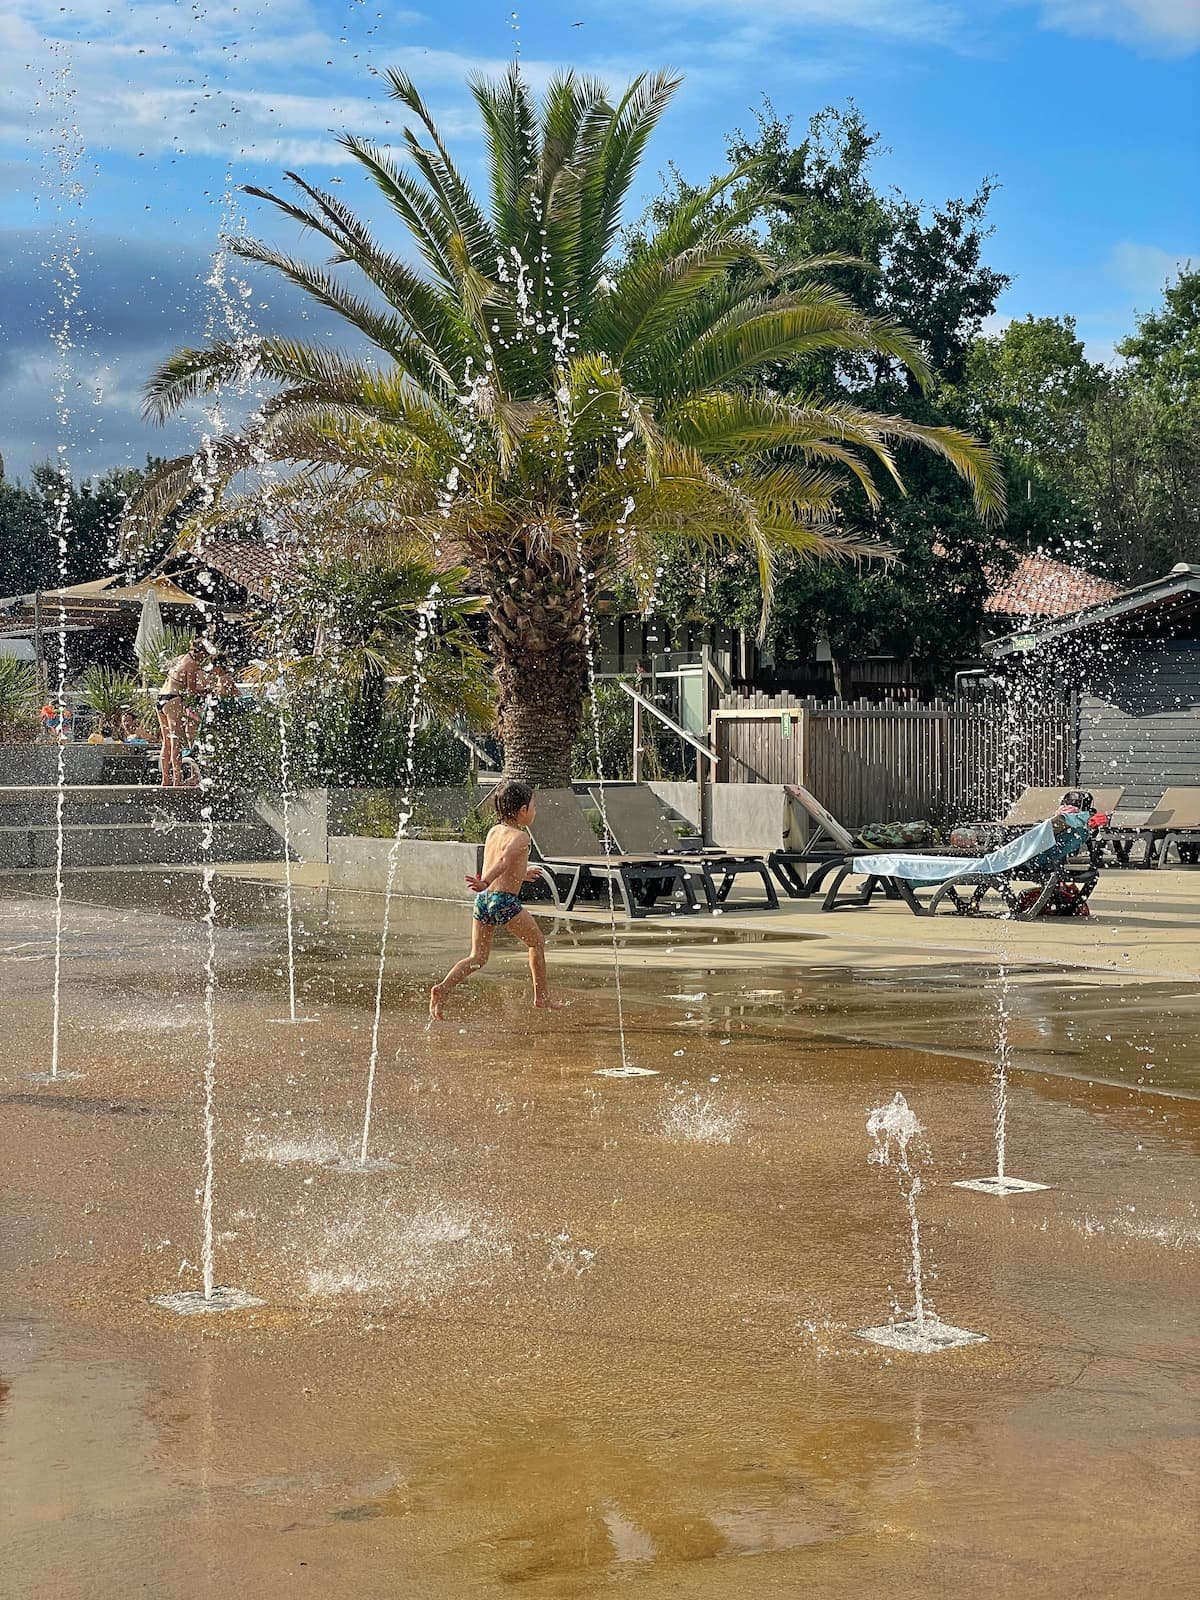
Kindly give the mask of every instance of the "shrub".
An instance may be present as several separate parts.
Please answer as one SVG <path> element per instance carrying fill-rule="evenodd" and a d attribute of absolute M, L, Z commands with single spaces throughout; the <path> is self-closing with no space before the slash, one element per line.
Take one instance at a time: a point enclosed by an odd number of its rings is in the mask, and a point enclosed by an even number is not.
<path fill-rule="evenodd" d="M 98 722 L 117 728 L 121 711 L 127 707 L 139 714 L 139 721 L 145 721 L 143 699 L 135 678 L 118 670 L 100 666 L 91 666 L 84 677 L 84 689 L 88 702 L 96 713 Z"/>
<path fill-rule="evenodd" d="M 34 667 L 30 663 L 0 654 L 0 738 L 6 742 L 30 742 L 35 739 L 38 731 L 37 708 L 37 681 Z"/>
<path fill-rule="evenodd" d="M 596 721 L 599 727 L 600 755 L 605 781 L 632 778 L 633 711 L 634 703 L 615 680 L 601 680 L 596 685 L 597 718 L 594 722 L 590 703 L 585 703 L 583 723 L 572 752 L 572 774 L 578 778 L 596 778 L 597 754 Z M 682 742 L 647 712 L 643 718 L 643 774 L 645 778 L 669 779 L 684 778 L 689 773 Z"/>

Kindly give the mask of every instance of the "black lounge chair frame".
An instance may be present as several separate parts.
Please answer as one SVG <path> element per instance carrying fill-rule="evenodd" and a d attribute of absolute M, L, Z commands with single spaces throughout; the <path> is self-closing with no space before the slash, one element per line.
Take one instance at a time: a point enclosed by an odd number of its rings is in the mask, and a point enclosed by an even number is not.
<path fill-rule="evenodd" d="M 609 887 L 615 892 L 627 917 L 631 920 L 655 913 L 660 900 L 670 895 L 676 912 L 692 913 L 698 909 L 686 863 L 680 860 L 652 859 L 614 855 L 595 859 L 570 858 L 559 860 L 544 858 L 532 862 L 558 910 L 565 913 L 575 909 L 583 896 L 593 889 L 601 899 Z"/>
<path fill-rule="evenodd" d="M 779 897 L 771 877 L 769 852 L 723 846 L 692 846 L 681 842 L 678 846 L 666 845 L 658 853 L 660 860 L 682 863 L 686 874 L 689 870 L 699 877 L 709 910 L 719 910 L 727 904 L 730 893 L 739 876 L 753 876 L 762 881 L 765 908 L 778 909 Z M 612 791 L 602 795 L 597 788 L 589 791 L 608 819 L 610 833 L 617 834 L 608 813 Z M 752 909 L 744 902 L 736 902 L 736 909 Z"/>
<path fill-rule="evenodd" d="M 966 874 L 937 885 L 927 901 L 921 901 L 910 881 L 890 875 L 864 874 L 864 883 L 850 895 L 840 894 L 843 881 L 855 871 L 851 862 L 845 862 L 824 897 L 823 912 L 867 906 L 877 891 L 889 898 L 902 900 L 916 916 L 935 916 L 946 905 L 957 915 L 997 916 L 1012 920 L 1031 921 L 1041 914 L 1064 885 L 1073 885 L 1077 902 L 1087 904 L 1100 876 L 1098 867 L 1091 863 L 1085 868 L 1067 861 L 1051 868 L 1033 869 L 1026 865 L 1007 872 Z M 1004 904 L 1004 912 L 991 913 L 982 909 L 987 896 L 994 892 Z M 1033 885 L 1039 892 L 1028 904 L 1021 905 L 1025 896 L 1016 885 Z"/>

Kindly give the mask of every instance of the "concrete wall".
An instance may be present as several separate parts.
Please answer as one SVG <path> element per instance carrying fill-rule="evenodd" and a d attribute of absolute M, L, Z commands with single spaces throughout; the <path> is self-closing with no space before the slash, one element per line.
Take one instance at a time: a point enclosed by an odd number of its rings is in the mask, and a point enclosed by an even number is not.
<path fill-rule="evenodd" d="M 774 850 L 781 847 L 786 823 L 785 792 L 781 784 L 718 783 L 710 787 L 711 842 L 719 845 L 747 847 L 762 850 Z"/>
<path fill-rule="evenodd" d="M 777 849 L 788 840 L 791 814 L 781 785 L 726 783 L 710 786 L 711 843 L 765 850 Z M 343 833 L 345 816 L 360 792 L 348 790 L 314 790 L 301 793 L 290 807 L 290 826 L 293 855 L 304 861 L 329 862 L 331 886 L 336 887 L 333 864 L 338 861 L 338 871 L 349 871 L 354 850 L 341 850 L 341 846 L 381 847 L 385 861 L 389 840 L 354 838 Z M 699 821 L 696 784 L 690 782 L 654 782 L 649 787 L 673 811 L 697 829 Z M 465 793 L 461 789 L 427 790 L 421 797 L 422 808 L 453 821 L 461 820 L 468 808 Z M 259 801 L 257 814 L 282 837 L 282 816 L 277 804 Z M 434 841 L 410 840 L 403 843 L 421 848 L 477 851 L 480 846 Z M 367 887 L 342 882 L 341 887 Z M 421 895 L 423 889 L 406 891 Z"/>
<path fill-rule="evenodd" d="M 1125 784 L 1123 809 L 1150 810 L 1168 785 L 1200 785 L 1200 641 L 1179 641 L 1156 650 L 1138 646 L 1135 656 L 1080 698 L 1080 782 L 1084 785 Z"/>
<path fill-rule="evenodd" d="M 463 881 L 466 874 L 478 871 L 482 863 L 482 845 L 405 839 L 397 845 L 397 863 L 392 892 L 398 896 L 460 901 L 466 893 Z M 367 838 L 332 837 L 329 842 L 329 888 L 341 890 L 360 890 L 382 893 L 386 888 L 388 859 L 393 841 Z"/>
<path fill-rule="evenodd" d="M 351 836 L 346 834 L 346 817 L 358 800 L 371 793 L 388 796 L 398 808 L 404 797 L 402 790 L 379 791 L 333 788 L 306 790 L 297 795 L 289 807 L 289 829 L 294 857 L 306 862 L 330 862 L 330 840 Z M 420 791 L 416 801 L 423 811 L 457 825 L 463 821 L 469 807 L 475 800 L 461 787 Z M 256 807 L 259 817 L 282 838 L 283 834 L 282 808 L 276 800 L 260 799 Z"/>
<path fill-rule="evenodd" d="M 697 786 L 691 781 L 650 782 L 649 787 L 671 810 L 698 830 L 699 826 L 699 806 Z"/>
<path fill-rule="evenodd" d="M 84 743 L 63 746 L 65 781 L 68 785 L 132 782 L 145 770 L 144 754 L 134 750 L 125 750 L 120 745 L 92 746 Z M 58 776 L 58 746 L 50 744 L 0 745 L 0 786 L 13 787 L 57 785 Z"/>
<path fill-rule="evenodd" d="M 301 791 L 289 805 L 288 828 L 293 859 L 307 863 L 329 861 L 329 790 L 317 789 Z M 259 798 L 255 803 L 256 814 L 282 841 L 284 837 L 284 822 L 282 808 L 278 800 Z"/>

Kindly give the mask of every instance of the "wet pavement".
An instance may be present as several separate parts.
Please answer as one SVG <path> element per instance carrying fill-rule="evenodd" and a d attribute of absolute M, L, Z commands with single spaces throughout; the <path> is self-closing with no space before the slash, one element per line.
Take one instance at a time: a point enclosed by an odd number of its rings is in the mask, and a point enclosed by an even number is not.
<path fill-rule="evenodd" d="M 952 1187 L 994 1169 L 989 1081 L 1002 993 L 996 969 L 946 958 L 918 972 L 852 964 L 726 924 L 681 949 L 674 927 L 639 925 L 620 940 L 630 1058 L 656 1075 L 620 1081 L 595 1075 L 619 1061 L 609 937 L 596 923 L 551 928 L 550 968 L 570 1009 L 554 1016 L 531 1013 L 521 957 L 506 952 L 456 997 L 441 1029 L 424 1028 L 425 989 L 463 942 L 462 911 L 398 903 L 384 1002 L 372 1155 L 389 1170 L 337 1170 L 358 1147 L 370 1036 L 379 901 L 304 889 L 298 899 L 302 1027 L 289 1026 L 277 889 L 219 880 L 217 1280 L 261 1296 L 264 1307 L 212 1318 L 174 1318 L 149 1297 L 198 1281 L 203 938 L 195 877 L 142 872 L 93 874 L 69 885 L 61 1064 L 84 1077 L 44 1088 L 26 1080 L 49 1059 L 52 905 L 9 884 L 0 911 L 7 1044 L 0 1072 L 0 1518 L 6 1590 L 16 1596 L 355 1596 L 784 1594 L 1191 1595 L 1196 1560 L 1199 1360 L 1193 1296 L 1200 1240 L 1200 1073 L 1194 983 L 1010 965 L 1004 997 L 1012 1048 L 1007 1169 L 1050 1188 L 1004 1199 Z M 901 1089 L 926 1126 L 930 1159 L 920 1169 L 928 1296 L 941 1316 L 989 1342 L 930 1356 L 895 1355 L 854 1335 L 911 1304 L 903 1205 L 893 1174 L 867 1164 L 866 1113 Z"/>

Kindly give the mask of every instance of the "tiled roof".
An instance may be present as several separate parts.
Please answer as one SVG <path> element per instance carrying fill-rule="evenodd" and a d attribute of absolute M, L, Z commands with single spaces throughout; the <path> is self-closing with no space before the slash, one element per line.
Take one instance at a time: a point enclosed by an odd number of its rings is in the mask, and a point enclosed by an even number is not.
<path fill-rule="evenodd" d="M 225 578 L 261 598 L 271 598 L 278 588 L 294 571 L 299 555 L 295 547 L 286 543 L 271 544 L 218 537 L 205 537 L 202 544 L 191 553 L 198 567 L 208 566 Z"/>
<path fill-rule="evenodd" d="M 1021 556 L 1012 572 L 1001 580 L 984 601 L 984 612 L 994 615 L 1017 617 L 1061 617 L 1109 600 L 1121 592 L 1118 586 L 1094 575 L 1044 556 L 1030 553 Z"/>

